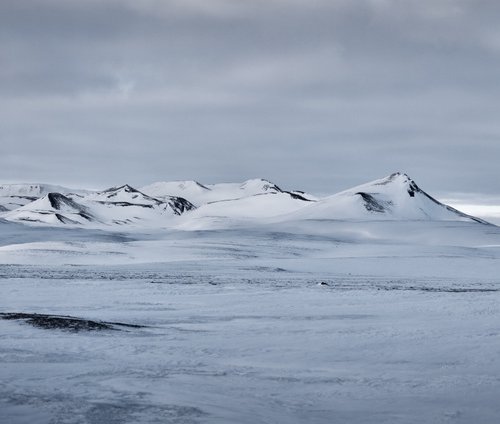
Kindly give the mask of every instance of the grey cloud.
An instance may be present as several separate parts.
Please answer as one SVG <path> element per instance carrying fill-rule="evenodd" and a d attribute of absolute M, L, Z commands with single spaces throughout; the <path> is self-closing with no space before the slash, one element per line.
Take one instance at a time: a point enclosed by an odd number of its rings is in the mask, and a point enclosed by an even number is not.
<path fill-rule="evenodd" d="M 294 187 L 313 191 L 332 192 L 396 170 L 406 170 L 430 192 L 472 191 L 497 192 L 498 170 L 496 164 L 500 151 L 497 99 L 500 93 L 500 33 L 498 26 L 499 3 L 492 1 L 413 0 L 321 1 L 278 0 L 237 2 L 220 0 L 150 1 L 69 1 L 65 0 L 15 1 L 0 1 L 0 174 L 3 180 L 33 180 L 106 186 L 123 181 L 140 184 L 155 180 L 196 178 L 209 183 L 263 176 Z"/>

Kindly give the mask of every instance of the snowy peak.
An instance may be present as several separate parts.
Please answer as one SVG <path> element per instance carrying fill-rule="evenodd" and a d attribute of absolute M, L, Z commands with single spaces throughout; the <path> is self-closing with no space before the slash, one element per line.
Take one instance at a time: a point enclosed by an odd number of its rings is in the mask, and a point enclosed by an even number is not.
<path fill-rule="evenodd" d="M 277 185 L 265 179 L 251 179 L 244 182 L 240 185 L 240 190 L 244 191 L 248 195 L 266 193 L 273 192 L 277 193 L 282 191 Z"/>
<path fill-rule="evenodd" d="M 374 186 L 388 186 L 392 185 L 392 188 L 395 190 L 401 189 L 406 191 L 410 197 L 414 197 L 416 192 L 422 192 L 415 182 L 405 173 L 396 172 L 380 180 L 377 180 L 371 183 Z"/>
<path fill-rule="evenodd" d="M 323 199 L 316 204 L 299 211 L 299 218 L 326 219 L 384 220 L 444 220 L 473 221 L 483 223 L 487 223 L 477 218 L 467 215 L 436 200 L 425 192 L 405 173 L 397 172 L 388 176 L 341 192 Z"/>
<path fill-rule="evenodd" d="M 125 184 L 121 186 L 113 187 L 109 188 L 102 191 L 104 193 L 108 192 L 109 193 L 125 192 L 128 193 L 138 193 L 139 191 L 127 184 Z"/>
<path fill-rule="evenodd" d="M 154 183 L 139 190 L 128 184 L 109 188 L 99 192 L 83 191 L 79 194 L 66 194 L 56 191 L 50 191 L 41 198 L 27 196 L 21 204 L 11 208 L 0 202 L 0 215 L 8 220 L 40 222 L 51 224 L 81 224 L 96 223 L 100 225 L 131 224 L 157 227 L 176 226 L 177 217 L 183 215 L 182 222 L 186 228 L 199 222 L 214 219 L 224 224 L 232 220 L 244 220 L 251 223 L 270 218 L 281 220 L 323 219 L 348 220 L 418 220 L 441 221 L 470 221 L 486 223 L 480 219 L 465 214 L 438 201 L 422 190 L 406 173 L 396 172 L 389 176 L 354 187 L 331 196 L 320 199 L 300 191 L 286 191 L 265 178 L 250 179 L 241 183 L 222 183 L 207 185 L 192 180 Z M 37 194 L 49 187 L 35 184 L 16 188 L 3 186 L 3 193 Z"/>
<path fill-rule="evenodd" d="M 105 199 L 121 201 L 118 199 L 128 199 L 126 200 L 135 199 L 148 199 L 150 200 L 153 199 L 138 190 L 127 184 L 115 187 L 109 188 L 97 193 L 90 195 L 95 199 L 100 198 L 98 199 L 107 200 Z"/>
<path fill-rule="evenodd" d="M 163 203 L 161 200 L 149 196 L 127 184 L 121 186 L 109 188 L 100 192 L 92 193 L 84 197 L 86 200 L 90 200 L 96 202 L 126 206 L 133 205 L 149 207 Z"/>
<path fill-rule="evenodd" d="M 274 194 L 281 193 L 286 194 L 292 198 L 292 199 L 313 202 L 317 200 L 315 197 L 308 194 L 302 191 L 297 190 L 293 191 L 282 190 L 279 186 L 265 179 L 252 179 L 248 180 L 241 184 L 240 190 L 244 191 L 245 195 L 249 196 L 264 194 Z"/>
<path fill-rule="evenodd" d="M 47 194 L 44 198 L 40 199 L 40 203 L 42 203 L 46 200 L 50 205 L 51 208 L 55 210 L 69 210 L 73 211 L 77 210 L 81 210 L 83 207 L 71 199 L 59 193 L 54 193 L 52 192 Z"/>
<path fill-rule="evenodd" d="M 395 193 L 405 191 L 412 197 L 416 191 L 420 190 L 414 181 L 406 173 L 396 172 L 389 176 L 366 183 L 338 193 L 338 194 L 351 193 L 354 191 L 363 191 L 377 193 L 388 193 L 390 192 Z"/>
<path fill-rule="evenodd" d="M 387 177 L 346 191 L 344 193 L 352 193 L 353 191 L 363 199 L 365 207 L 368 211 L 382 213 L 402 213 L 408 215 L 420 216 L 429 219 L 462 219 L 485 223 L 483 220 L 465 214 L 455 209 L 440 202 L 418 187 L 415 181 L 410 178 L 408 174 L 399 172 L 395 172 Z M 356 191 L 356 189 L 361 189 L 361 191 Z M 413 211 L 409 210 L 414 207 Z"/>
<path fill-rule="evenodd" d="M 165 196 L 159 199 L 149 196 L 127 184 L 110 188 L 103 191 L 85 196 L 82 200 L 94 209 L 98 209 L 98 213 L 105 221 L 109 221 L 113 223 L 129 223 L 144 220 L 150 220 L 161 219 L 161 215 L 180 215 L 190 210 L 194 209 L 194 205 L 185 199 L 180 197 L 172 196 Z M 96 203 L 107 208 L 97 208 Z M 119 219 L 114 219 L 113 216 L 119 216 Z"/>
<path fill-rule="evenodd" d="M 167 197 L 162 200 L 153 198 L 142 193 L 129 185 L 117 186 L 100 192 L 90 193 L 84 196 L 76 195 L 71 198 L 60 193 L 52 192 L 37 200 L 31 202 L 10 212 L 3 214 L 7 220 L 51 224 L 49 225 L 71 224 L 78 225 L 87 224 L 100 226 L 105 225 L 145 223 L 143 225 L 151 225 L 162 226 L 164 222 L 168 222 L 168 217 L 178 216 L 189 210 L 194 209 L 193 205 L 185 199 L 176 197 Z"/>
<path fill-rule="evenodd" d="M 95 218 L 88 208 L 76 202 L 60 193 L 51 192 L 39 199 L 6 214 L 5 218 L 15 221 L 21 221 L 52 224 L 81 224 L 95 221 Z"/>
<path fill-rule="evenodd" d="M 160 199 L 170 196 L 182 197 L 188 200 L 198 207 L 208 203 L 220 201 L 233 200 L 260 194 L 273 193 L 281 193 L 282 191 L 277 185 L 265 179 L 251 179 L 240 183 L 230 183 L 202 184 L 196 181 L 184 181 L 158 182 L 141 188 L 142 192 L 150 196 Z"/>
<path fill-rule="evenodd" d="M 406 173 L 396 172 L 386 177 L 354 188 L 340 193 L 346 195 L 353 195 L 360 196 L 367 211 L 378 213 L 387 213 L 392 211 L 395 206 L 400 205 L 408 201 L 407 197 L 414 198 L 417 193 L 423 193 L 412 179 Z"/>
<path fill-rule="evenodd" d="M 199 197 L 210 191 L 210 189 L 199 182 L 191 180 L 192 181 L 177 181 L 165 182 L 167 181 L 158 182 L 142 187 L 140 191 L 155 198 L 161 199 L 167 197 L 181 197 L 193 202 Z"/>
<path fill-rule="evenodd" d="M 7 211 L 16 209 L 30 203 L 51 192 L 55 192 L 64 194 L 75 193 L 82 194 L 88 192 L 85 190 L 77 190 L 55 185 L 30 183 L 21 183 L 17 184 L 0 184 L 0 211 Z"/>

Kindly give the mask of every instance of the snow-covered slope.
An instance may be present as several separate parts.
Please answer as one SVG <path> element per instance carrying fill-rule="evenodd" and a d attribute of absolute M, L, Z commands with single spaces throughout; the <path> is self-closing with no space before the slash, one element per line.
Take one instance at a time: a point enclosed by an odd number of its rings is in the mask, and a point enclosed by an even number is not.
<path fill-rule="evenodd" d="M 4 217 L 9 220 L 49 224 L 83 224 L 96 221 L 89 208 L 59 193 L 48 193 L 47 195 L 26 205 L 5 214 Z"/>
<path fill-rule="evenodd" d="M 21 183 L 17 184 L 0 184 L 0 196 L 4 197 L 13 196 L 21 196 L 34 197 L 38 198 L 43 196 L 51 192 L 68 193 L 84 193 L 88 190 L 73 189 L 57 185 L 44 184 L 40 184 L 36 183 L 35 184 L 27 183 Z"/>
<path fill-rule="evenodd" d="M 187 199 L 195 205 L 200 206 L 207 203 L 226 200 L 232 200 L 262 194 L 289 192 L 298 198 L 304 198 L 310 200 L 317 200 L 312 196 L 300 191 L 288 192 L 284 191 L 275 184 L 265 179 L 251 179 L 241 183 L 225 183 L 204 185 L 194 181 L 157 182 L 141 188 L 140 191 L 156 198 L 162 198 L 166 196 L 179 196 Z"/>
<path fill-rule="evenodd" d="M 487 223 L 479 218 L 470 216 L 459 211 L 438 201 L 419 188 L 416 184 L 407 174 L 396 172 L 387 177 L 361 185 L 322 199 L 318 202 L 289 215 L 285 219 L 346 219 L 369 220 L 398 220 L 471 221 L 483 223 Z"/>
<path fill-rule="evenodd" d="M 204 198 L 211 190 L 207 187 L 195 181 L 189 181 L 156 182 L 150 185 L 140 188 L 140 191 L 150 196 L 157 198 L 162 198 L 166 196 L 175 196 L 182 197 L 186 199 L 190 199 L 191 202 L 200 203 L 196 201 L 200 198 Z"/>
<path fill-rule="evenodd" d="M 168 222 L 165 218 L 178 216 L 194 208 L 192 204 L 184 198 L 169 196 L 165 196 L 160 200 L 147 195 L 126 184 L 122 186 L 110 188 L 100 192 L 88 194 L 79 200 L 90 208 L 100 221 L 109 224 L 123 224 L 142 223 L 148 225 L 154 225 L 161 226 Z"/>
<path fill-rule="evenodd" d="M 184 215 L 183 220 L 182 228 L 185 229 L 213 228 L 213 224 L 232 225 L 232 220 L 242 220 L 256 222 L 260 220 L 277 216 L 297 210 L 312 202 L 305 199 L 287 192 L 270 192 L 236 199 L 216 201 L 204 204 L 195 210 Z"/>
<path fill-rule="evenodd" d="M 230 183 L 206 185 L 191 181 L 156 183 L 143 188 L 146 193 L 127 185 L 111 188 L 103 191 L 65 194 L 51 192 L 43 197 L 9 212 L 0 203 L 0 215 L 9 220 L 50 224 L 100 225 L 131 224 L 188 229 L 210 228 L 236 225 L 241 222 L 260 224 L 270 219 L 274 222 L 317 219 L 342 220 L 409 220 L 486 222 L 480 219 L 463 213 L 438 201 L 420 189 L 408 175 L 397 172 L 389 176 L 339 193 L 319 200 L 298 190 L 293 192 L 283 190 L 275 184 L 263 179 L 248 180 L 243 183 Z M 4 189 L 4 193 L 36 195 L 48 187 L 39 185 L 25 187 Z"/>
<path fill-rule="evenodd" d="M 26 205 L 4 214 L 6 220 L 42 223 L 54 225 L 63 224 L 70 224 L 77 225 L 84 224 L 92 226 L 103 224 L 107 225 L 141 223 L 162 226 L 166 217 L 178 216 L 195 207 L 185 199 L 174 197 L 170 197 L 159 200 L 146 195 L 128 185 L 108 189 L 101 192 L 91 193 L 84 195 L 74 194 L 67 196 L 57 193 L 50 193 L 43 197 Z"/>
<path fill-rule="evenodd" d="M 99 192 L 89 194 L 83 197 L 83 201 L 92 201 L 107 205 L 128 207 L 135 206 L 146 208 L 156 208 L 164 210 L 168 210 L 175 215 L 180 215 L 186 211 L 193 209 L 194 207 L 191 203 L 182 197 L 168 196 L 163 196 L 161 200 L 150 196 L 126 184 L 122 186 L 115 187 Z"/>
<path fill-rule="evenodd" d="M 67 195 L 68 194 L 74 193 L 82 195 L 88 193 L 88 190 L 74 189 L 56 185 L 32 183 L 21 183 L 17 184 L 0 184 L 0 213 L 3 209 L 8 210 L 12 210 L 28 204 L 50 193 L 59 193 Z"/>

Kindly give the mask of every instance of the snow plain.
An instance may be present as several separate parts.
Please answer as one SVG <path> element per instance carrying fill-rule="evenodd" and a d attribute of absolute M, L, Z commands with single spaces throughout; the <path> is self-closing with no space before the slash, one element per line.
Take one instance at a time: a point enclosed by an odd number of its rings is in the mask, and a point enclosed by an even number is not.
<path fill-rule="evenodd" d="M 175 217 L 175 224 L 162 227 L 86 227 L 30 225 L 0 219 L 0 313 L 30 313 L 69 316 L 100 322 L 122 323 L 140 326 L 93 331 L 72 331 L 32 326 L 24 319 L 0 319 L 0 423 L 379 423 L 497 423 L 500 416 L 500 228 L 465 219 L 375 219 L 326 219 L 323 215 L 308 219 L 293 212 L 254 219 L 233 211 L 228 215 L 210 206 L 211 213 Z"/>

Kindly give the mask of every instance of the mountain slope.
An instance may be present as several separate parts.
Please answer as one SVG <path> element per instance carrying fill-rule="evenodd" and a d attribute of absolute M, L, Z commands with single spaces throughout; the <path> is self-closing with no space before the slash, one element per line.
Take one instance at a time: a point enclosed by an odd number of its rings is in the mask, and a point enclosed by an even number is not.
<path fill-rule="evenodd" d="M 152 197 L 161 199 L 166 196 L 173 196 L 182 197 L 194 202 L 198 200 L 198 198 L 203 197 L 206 193 L 211 191 L 209 188 L 195 181 L 181 181 L 161 182 L 157 182 L 140 188 L 140 191 Z"/>
<path fill-rule="evenodd" d="M 59 193 L 67 195 L 71 193 L 84 194 L 88 193 L 88 190 L 77 189 L 73 189 L 61 186 L 48 184 L 28 183 L 21 183 L 17 184 L 0 184 L 0 212 L 3 208 L 7 210 L 13 210 L 28 204 L 50 193 Z"/>
<path fill-rule="evenodd" d="M 369 220 L 401 220 L 472 221 L 482 223 L 487 223 L 480 219 L 461 212 L 436 200 L 418 187 L 418 185 L 406 174 L 397 172 L 387 177 L 367 183 L 322 199 L 318 202 L 293 214 L 288 218 L 305 219 L 346 219 Z"/>
<path fill-rule="evenodd" d="M 238 221 L 261 223 L 272 218 L 272 222 L 302 220 L 363 220 L 368 221 L 391 220 L 463 221 L 487 223 L 480 219 L 461 212 L 436 200 L 421 189 L 408 175 L 398 172 L 391 175 L 318 200 L 302 192 L 289 192 L 264 179 L 247 180 L 243 183 L 204 185 L 191 181 L 168 183 L 156 183 L 145 188 L 151 193 L 157 193 L 158 198 L 136 189 L 127 184 L 97 192 L 65 194 L 52 192 L 12 211 L 5 211 L 0 204 L 0 216 L 12 221 L 33 222 L 54 225 L 64 224 L 94 226 L 126 224 L 160 228 L 164 227 L 201 228 L 208 223 L 209 227 L 216 221 L 218 226 L 232 225 Z M 198 209 L 187 198 L 165 194 L 176 190 L 197 199 Z M 43 188 L 36 186 L 16 193 L 37 194 Z M 9 194 L 16 191 L 3 190 Z"/>
<path fill-rule="evenodd" d="M 50 193 L 41 198 L 14 210 L 3 214 L 4 218 L 8 220 L 56 225 L 62 224 L 100 226 L 105 225 L 144 223 L 146 225 L 154 225 L 161 226 L 166 222 L 164 217 L 175 217 L 195 207 L 185 199 L 174 197 L 170 197 L 160 200 L 148 196 L 128 185 L 115 187 L 99 192 L 83 195 L 73 194 L 68 196 L 58 193 Z"/>
<path fill-rule="evenodd" d="M 87 207 L 59 193 L 53 193 L 51 192 L 41 198 L 10 212 L 6 213 L 4 217 L 9 220 L 49 224 L 70 224 L 77 225 L 96 221 L 95 217 Z"/>
<path fill-rule="evenodd" d="M 156 225 L 161 226 L 166 224 L 165 217 L 172 217 L 179 216 L 188 211 L 195 208 L 190 202 L 183 198 L 171 196 L 166 196 L 160 200 L 147 195 L 127 184 L 117 187 L 113 187 L 100 192 L 91 193 L 78 200 L 87 206 L 98 217 L 100 221 L 109 224 L 130 224 L 143 222 L 148 225 Z"/>
<path fill-rule="evenodd" d="M 283 190 L 275 184 L 265 179 L 251 179 L 240 183 L 224 183 L 205 185 L 195 181 L 185 181 L 159 182 L 140 188 L 142 192 L 157 198 L 162 198 L 166 196 L 179 196 L 187 199 L 195 205 L 198 206 L 213 202 L 239 199 L 260 194 L 279 193 L 289 193 L 299 199 L 315 201 L 315 197 L 299 191 L 289 192 Z"/>
<path fill-rule="evenodd" d="M 101 192 L 93 193 L 83 197 L 83 200 L 97 202 L 104 205 L 123 206 L 123 207 L 132 206 L 147 208 L 151 209 L 168 210 L 175 215 L 180 215 L 185 212 L 194 208 L 192 204 L 184 198 L 172 196 L 164 196 L 161 200 L 147 195 L 127 184 L 122 186 L 110 188 Z"/>
<path fill-rule="evenodd" d="M 217 201 L 207 203 L 188 213 L 183 216 L 179 228 L 186 230 L 195 229 L 220 228 L 233 225 L 236 222 L 242 222 L 255 223 L 262 222 L 268 219 L 298 210 L 311 202 L 287 192 L 271 192 L 234 199 Z"/>

